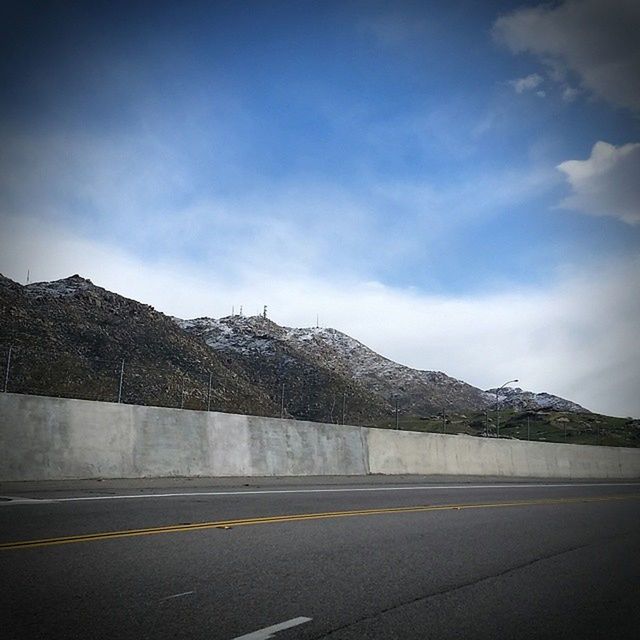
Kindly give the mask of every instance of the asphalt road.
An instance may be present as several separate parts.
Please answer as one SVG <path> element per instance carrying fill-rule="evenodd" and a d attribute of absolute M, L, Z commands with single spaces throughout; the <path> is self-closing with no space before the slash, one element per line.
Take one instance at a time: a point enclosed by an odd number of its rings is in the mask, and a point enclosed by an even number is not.
<path fill-rule="evenodd" d="M 137 638 L 287 639 L 570 638 L 640 638 L 640 483 L 579 484 L 412 478 L 369 478 L 364 479 L 232 480 L 28 484 L 0 486 L 0 511 L 1 634 L 3 638 L 103 638 L 125 640 Z"/>

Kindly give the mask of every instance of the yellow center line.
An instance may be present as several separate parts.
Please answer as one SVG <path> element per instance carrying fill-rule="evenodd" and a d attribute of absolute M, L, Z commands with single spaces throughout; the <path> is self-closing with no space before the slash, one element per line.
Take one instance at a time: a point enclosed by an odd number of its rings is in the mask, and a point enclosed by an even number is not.
<path fill-rule="evenodd" d="M 0 551 L 50 546 L 109 539 L 205 530 L 209 529 L 264 524 L 271 524 L 358 516 L 459 510 L 566 504 L 619 501 L 640 498 L 640 494 L 607 496 L 524 500 L 490 503 L 473 503 L 434 505 L 424 505 L 312 513 L 295 514 L 214 521 L 197 523 L 95 533 L 0 543 Z"/>

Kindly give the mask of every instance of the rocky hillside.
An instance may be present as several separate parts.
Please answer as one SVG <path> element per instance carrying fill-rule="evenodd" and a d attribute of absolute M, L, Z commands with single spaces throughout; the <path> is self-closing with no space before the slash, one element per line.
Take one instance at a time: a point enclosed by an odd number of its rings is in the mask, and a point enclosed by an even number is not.
<path fill-rule="evenodd" d="M 290 336 L 292 331 L 260 316 L 246 317 L 236 315 L 220 319 L 202 318 L 191 320 L 174 320 L 186 332 L 199 339 L 215 352 L 232 359 L 241 367 L 249 379 L 283 402 L 285 412 L 298 418 L 335 423 L 350 422 L 360 424 L 371 424 L 392 411 L 392 401 L 390 397 L 379 393 L 322 354 L 304 348 Z"/>
<path fill-rule="evenodd" d="M 203 409 L 210 403 L 212 408 L 236 412 L 276 414 L 278 404 L 261 388 L 251 382 L 240 367 L 177 326 L 169 317 L 148 306 L 107 291 L 76 275 L 59 281 L 22 286 L 0 275 L 0 355 L 4 374 L 10 346 L 11 352 L 7 390 L 13 392 L 114 401 L 120 392 L 122 401 L 130 403 Z M 124 359 L 124 370 L 122 390 L 119 383 Z M 209 379 L 212 383 L 209 396 Z"/>
<path fill-rule="evenodd" d="M 416 370 L 384 358 L 353 338 L 334 329 L 316 328 L 301 329 L 282 327 L 262 316 L 188 319 L 170 318 L 150 307 L 108 291 L 77 275 L 59 281 L 22 286 L 0 275 L 0 367 L 4 370 L 11 346 L 8 391 L 115 401 L 120 393 L 122 402 L 201 409 L 211 409 L 261 415 L 286 416 L 333 423 L 378 424 L 394 416 L 397 405 L 400 417 L 426 417 L 443 412 L 477 412 L 495 406 L 494 390 L 484 391 L 437 371 Z M 539 409 L 584 412 L 582 407 L 559 397 L 507 388 L 500 391 L 499 406 L 519 410 Z"/>
<path fill-rule="evenodd" d="M 316 328 L 301 329 L 282 327 L 262 317 L 229 316 L 221 319 L 203 318 L 192 320 L 176 320 L 179 326 L 194 335 L 201 337 L 211 348 L 220 353 L 237 354 L 246 370 L 260 369 L 255 378 L 263 378 L 265 365 L 273 367 L 279 362 L 281 378 L 289 380 L 295 379 L 296 373 L 293 363 L 306 363 L 349 385 L 360 394 L 367 393 L 376 405 L 381 405 L 387 415 L 394 410 L 397 398 L 400 413 L 408 415 L 425 415 L 444 408 L 456 410 L 478 409 L 489 405 L 494 399 L 481 390 L 438 371 L 419 371 L 394 362 L 378 354 L 356 340 L 334 329 Z"/>

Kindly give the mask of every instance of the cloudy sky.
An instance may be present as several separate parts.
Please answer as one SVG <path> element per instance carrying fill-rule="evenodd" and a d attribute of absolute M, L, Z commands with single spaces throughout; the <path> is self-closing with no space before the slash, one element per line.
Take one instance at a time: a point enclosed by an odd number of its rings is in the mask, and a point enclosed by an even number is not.
<path fill-rule="evenodd" d="M 640 416 L 640 8 L 638 0 L 594 0 L 553 2 L 400 1 L 32 2 L 17 0 L 2 3 L 0 79 L 0 272 L 20 282 L 56 279 L 78 273 L 100 285 L 182 317 L 229 315 L 232 305 L 250 315 L 268 305 L 270 317 L 280 324 L 331 326 L 346 332 L 387 356 L 414 367 L 441 370 L 485 389 L 516 377 L 526 389 L 557 393 L 603 413 Z"/>

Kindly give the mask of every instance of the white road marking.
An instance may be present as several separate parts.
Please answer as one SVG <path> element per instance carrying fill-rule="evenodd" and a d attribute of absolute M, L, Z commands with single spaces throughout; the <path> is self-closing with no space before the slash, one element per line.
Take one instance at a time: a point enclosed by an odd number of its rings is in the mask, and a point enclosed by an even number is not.
<path fill-rule="evenodd" d="M 194 594 L 196 592 L 194 591 L 186 591 L 188 592 L 184 592 L 168 596 L 161 599 L 161 602 L 164 601 L 181 597 L 188 595 Z"/>
<path fill-rule="evenodd" d="M 0 500 L 0 506 L 8 506 L 18 504 L 35 504 L 112 500 L 145 499 L 181 497 L 224 496 L 247 496 L 281 494 L 355 493 L 362 492 L 407 491 L 420 491 L 498 489 L 584 487 L 602 487 L 635 486 L 640 488 L 640 483 L 636 482 L 602 483 L 584 482 L 586 483 L 535 483 L 467 485 L 425 485 L 334 488 L 282 489 L 248 490 L 232 491 L 186 492 L 89 496 L 83 496 L 59 498 L 44 498 L 40 499 L 14 498 L 3 496 L 6 500 Z"/>
<path fill-rule="evenodd" d="M 26 498 L 20 497 L 0 496 L 0 507 L 5 506 L 11 506 L 19 504 L 40 504 L 51 501 L 48 499 Z"/>
<path fill-rule="evenodd" d="M 287 621 L 234 638 L 233 640 L 265 640 L 269 638 L 273 638 L 276 633 L 311 621 L 311 618 L 303 617 L 298 617 Z"/>

